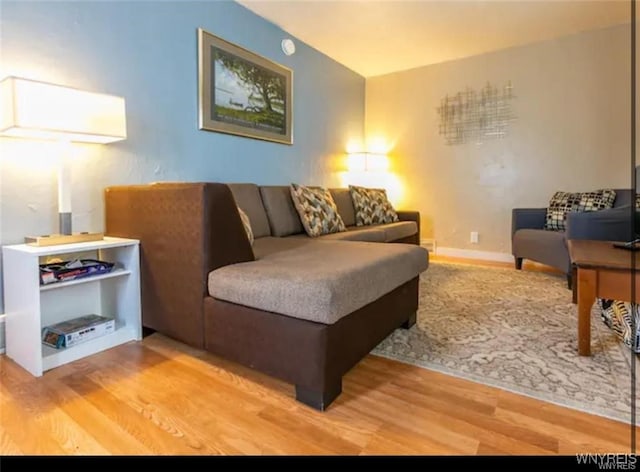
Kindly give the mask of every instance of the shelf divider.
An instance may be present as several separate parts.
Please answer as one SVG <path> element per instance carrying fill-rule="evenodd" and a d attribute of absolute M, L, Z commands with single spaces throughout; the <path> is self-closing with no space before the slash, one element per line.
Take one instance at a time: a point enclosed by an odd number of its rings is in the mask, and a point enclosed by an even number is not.
<path fill-rule="evenodd" d="M 124 343 L 130 341 L 137 339 L 136 331 L 125 325 L 119 327 L 112 333 L 92 339 L 77 345 L 68 348 L 58 349 L 42 344 L 42 350 L 43 370 L 48 370 L 53 368 L 85 357 L 92 354 L 97 353 Z"/>
<path fill-rule="evenodd" d="M 57 289 L 85 283 L 89 283 L 112 278 L 130 275 L 132 271 L 123 269 L 115 269 L 108 273 L 99 275 L 91 276 L 84 277 L 76 280 L 72 280 L 64 282 L 58 282 L 40 286 L 40 291 L 45 291 Z"/>

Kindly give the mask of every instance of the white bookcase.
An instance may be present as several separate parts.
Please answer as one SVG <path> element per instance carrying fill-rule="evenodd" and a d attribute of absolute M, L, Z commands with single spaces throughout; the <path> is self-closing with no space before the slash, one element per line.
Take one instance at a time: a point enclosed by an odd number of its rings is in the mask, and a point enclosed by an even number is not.
<path fill-rule="evenodd" d="M 45 371 L 132 340 L 141 340 L 141 321 L 139 267 L 139 240 L 106 237 L 100 241 L 42 247 L 36 247 L 23 244 L 2 247 L 6 322 L 6 354 L 36 377 Z M 116 319 L 116 328 L 114 332 L 69 348 L 57 349 L 45 346 L 40 339 L 43 327 L 87 314 L 98 314 Z M 65 282 L 40 285 L 39 264 L 47 262 L 52 256 L 65 260 L 80 258 L 96 259 L 117 263 L 111 273 Z"/>

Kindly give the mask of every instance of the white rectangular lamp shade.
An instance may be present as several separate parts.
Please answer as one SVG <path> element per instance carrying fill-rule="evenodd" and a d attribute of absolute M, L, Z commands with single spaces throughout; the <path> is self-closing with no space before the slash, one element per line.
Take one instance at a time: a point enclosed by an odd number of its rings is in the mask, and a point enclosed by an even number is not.
<path fill-rule="evenodd" d="M 389 162 L 388 157 L 384 154 L 369 153 L 365 152 L 358 153 L 349 154 L 347 164 L 349 171 L 354 172 L 384 172 L 388 170 L 389 166 Z"/>
<path fill-rule="evenodd" d="M 79 90 L 62 86 L 13 77 L 6 77 L 0 84 L 0 135 L 24 138 L 59 140 L 74 142 L 104 144 L 126 139 L 125 99 L 121 97 Z"/>

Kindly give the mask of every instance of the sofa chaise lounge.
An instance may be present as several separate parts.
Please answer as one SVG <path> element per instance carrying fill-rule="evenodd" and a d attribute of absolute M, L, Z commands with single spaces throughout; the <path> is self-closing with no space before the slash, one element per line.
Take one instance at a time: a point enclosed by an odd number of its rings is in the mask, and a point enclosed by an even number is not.
<path fill-rule="evenodd" d="M 358 228 L 347 188 L 330 191 L 349 231 L 313 238 L 306 237 L 286 186 L 257 186 L 252 184 L 192 183 L 162 183 L 145 185 L 109 187 L 105 192 L 107 235 L 141 239 L 141 277 L 143 326 L 178 340 L 295 384 L 296 399 L 322 411 L 341 393 L 342 376 L 397 327 L 410 328 L 416 321 L 419 275 L 428 267 L 428 252 L 419 246 L 419 213 L 399 212 L 401 222 Z M 249 216 L 256 241 L 251 246 L 239 215 L 238 206 Z"/>

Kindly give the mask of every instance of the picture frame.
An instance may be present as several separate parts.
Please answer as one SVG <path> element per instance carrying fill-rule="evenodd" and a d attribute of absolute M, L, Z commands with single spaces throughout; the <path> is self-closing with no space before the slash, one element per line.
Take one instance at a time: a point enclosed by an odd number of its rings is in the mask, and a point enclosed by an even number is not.
<path fill-rule="evenodd" d="M 293 143 L 292 122 L 292 89 L 293 71 L 268 59 L 198 28 L 198 53 L 199 129 L 270 141 L 289 145 Z"/>

